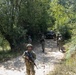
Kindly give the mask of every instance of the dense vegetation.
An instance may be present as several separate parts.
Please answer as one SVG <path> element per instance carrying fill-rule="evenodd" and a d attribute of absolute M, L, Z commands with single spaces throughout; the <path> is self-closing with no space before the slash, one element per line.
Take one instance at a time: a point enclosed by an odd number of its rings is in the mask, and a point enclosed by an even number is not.
<path fill-rule="evenodd" d="M 65 8 L 66 12 L 67 15 L 65 15 L 69 17 L 65 18 L 66 20 L 65 21 L 66 23 L 64 24 L 65 26 L 61 26 L 60 30 L 63 31 L 60 33 L 64 34 L 64 32 L 65 34 L 64 30 L 67 31 L 66 34 L 68 32 L 65 28 L 66 25 L 67 29 L 70 28 L 71 33 L 72 35 L 71 34 L 71 39 L 67 41 L 65 45 L 63 46 L 65 46 L 67 50 L 66 55 L 66 59 L 65 57 L 66 61 L 65 62 L 63 61 L 64 62 L 60 65 L 58 65 L 55 71 L 56 72 L 51 73 L 53 74 L 50 73 L 49 75 L 75 75 L 76 73 L 76 69 L 75 71 L 76 67 L 76 64 L 75 66 L 76 62 L 76 54 L 75 56 L 76 50 L 76 0 L 59 0 L 59 2 L 58 2 L 61 6 L 58 7 L 61 8 L 63 6 Z M 65 16 L 62 17 L 62 18 L 63 19 Z M 70 17 L 69 18 L 69 19 L 66 18 Z M 66 21 L 68 20 L 68 21 L 67 23 Z M 67 36 L 67 35 L 68 34 L 64 35 Z"/>
<path fill-rule="evenodd" d="M 40 37 L 38 37 L 40 32 L 45 33 L 48 29 L 52 29 L 56 31 L 56 32 L 60 32 L 63 36 L 65 40 L 71 39 L 69 41 L 70 43 L 67 43 L 66 47 L 70 44 L 70 47 L 67 47 L 69 48 L 67 49 L 72 51 L 75 50 L 76 46 L 75 42 L 76 40 L 76 36 L 75 38 L 76 32 L 76 4 L 76 0 L 65 0 L 67 1 L 63 0 L 0 0 L 0 50 L 6 51 L 6 49 L 8 50 L 12 48 L 17 46 L 18 45 L 22 42 L 26 42 L 27 40 L 27 34 L 31 35 L 33 39 L 34 41 L 34 39 L 38 39 Z M 70 51 L 66 53 L 70 54 L 68 53 L 70 53 Z"/>
<path fill-rule="evenodd" d="M 12 52 L 13 48 L 14 48 L 20 45 L 20 43 L 27 42 L 27 34 L 31 35 L 33 40 L 36 39 L 40 38 L 38 37 L 40 32 L 45 33 L 48 29 L 52 29 L 56 31 L 54 32 L 60 32 L 66 41 L 65 45 L 63 46 L 65 46 L 67 50 L 66 55 L 66 59 L 70 58 L 74 53 L 75 55 L 76 49 L 76 0 L 0 0 L 0 60 L 2 60 L 2 58 L 9 57 L 13 56 L 14 53 L 10 54 L 12 53 L 5 51 L 8 50 L 8 51 L 11 50 Z M 73 65 L 75 70 L 75 67 L 75 62 L 73 62 L 74 64 L 70 65 L 67 65 L 68 64 L 67 63 L 71 61 L 71 64 L 73 59 L 66 62 L 66 65 L 64 63 L 63 65 L 62 63 L 63 69 L 61 69 L 62 67 L 59 67 L 59 70 L 53 75 L 60 75 L 58 74 L 67 75 L 71 75 L 69 74 L 68 74 L 70 70 L 73 70 L 72 75 L 74 75 L 76 72 L 72 69 L 69 70 L 68 67 L 71 68 L 72 68 Z M 64 70 L 64 72 L 68 71 L 67 74 L 64 74 L 63 71 Z M 15 49 L 15 51 L 19 50 L 20 49 Z M 3 53 L 1 52 L 2 50 L 3 52 Z M 64 67 L 65 66 L 67 67 Z"/>
<path fill-rule="evenodd" d="M 27 34 L 26 33 L 30 34 L 31 36 L 32 34 L 33 39 L 38 38 L 37 36 L 39 32 L 43 32 L 44 34 L 48 28 L 53 29 L 57 31 L 60 31 L 66 40 L 67 39 L 71 37 L 71 33 L 70 29 L 73 27 L 70 27 L 76 24 L 74 24 L 75 22 L 75 17 L 76 19 L 75 11 L 76 13 L 75 8 L 75 0 L 72 1 L 68 0 L 70 1 L 56 0 L 51 1 L 49 0 L 40 0 L 42 1 L 36 0 L 37 1 L 33 0 L 34 1 L 28 0 L 17 0 L 19 1 L 15 0 L 0 0 L 0 32 L 9 43 L 10 43 L 11 47 L 16 45 L 23 41 L 26 41 L 27 37 L 26 39 Z"/>
<path fill-rule="evenodd" d="M 25 0 L 27 1 L 23 0 L 17 0 L 19 1 L 15 0 L 0 0 L 0 31 L 5 38 L 7 40 L 8 40 L 11 46 L 14 46 L 19 43 L 22 42 L 22 38 L 24 42 L 25 39 L 26 41 L 26 33 L 30 34 L 30 36 L 31 34 L 33 38 L 38 36 L 35 35 L 38 35 L 39 32 L 45 32 L 47 29 L 48 25 L 51 25 L 49 24 L 53 25 L 54 22 L 51 22 L 50 17 L 48 14 L 47 10 L 50 8 L 49 5 L 49 0 L 43 0 L 39 1 L 39 0 L 34 1 L 36 0 L 30 1 L 32 0 Z"/>

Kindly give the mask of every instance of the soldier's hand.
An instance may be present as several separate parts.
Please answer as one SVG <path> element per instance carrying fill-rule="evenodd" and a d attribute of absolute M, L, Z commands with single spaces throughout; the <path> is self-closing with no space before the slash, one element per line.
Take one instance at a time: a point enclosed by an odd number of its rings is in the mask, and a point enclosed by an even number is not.
<path fill-rule="evenodd" d="M 24 57 L 29 60 L 29 57 L 28 56 Z"/>

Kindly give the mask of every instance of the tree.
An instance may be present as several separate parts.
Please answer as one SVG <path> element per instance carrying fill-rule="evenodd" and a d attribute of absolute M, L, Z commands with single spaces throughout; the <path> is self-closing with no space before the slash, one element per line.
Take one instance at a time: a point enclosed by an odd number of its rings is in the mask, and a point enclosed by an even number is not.
<path fill-rule="evenodd" d="M 26 35 L 26 31 L 31 34 L 33 38 L 40 32 L 38 31 L 45 32 L 47 29 L 47 25 L 49 21 L 48 22 L 49 18 L 48 20 L 49 14 L 48 15 L 47 11 L 49 8 L 49 0 L 40 0 L 42 1 L 36 0 L 37 1 L 33 0 L 25 0 L 27 1 L 23 0 L 5 0 L 1 2 L 0 9 L 1 10 L 0 13 L 0 20 L 1 18 L 0 23 L 0 30 L 1 32 L 10 43 L 12 47 L 13 46 L 14 46 L 21 42 L 21 39 L 25 37 Z"/>

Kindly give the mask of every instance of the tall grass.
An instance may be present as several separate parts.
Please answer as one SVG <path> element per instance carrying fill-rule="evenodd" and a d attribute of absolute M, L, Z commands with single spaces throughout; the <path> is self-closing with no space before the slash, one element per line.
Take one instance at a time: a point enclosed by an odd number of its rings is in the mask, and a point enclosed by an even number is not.
<path fill-rule="evenodd" d="M 75 55 L 68 60 L 60 65 L 57 65 L 57 67 L 55 71 L 49 74 L 50 75 L 76 75 L 76 55 Z"/>

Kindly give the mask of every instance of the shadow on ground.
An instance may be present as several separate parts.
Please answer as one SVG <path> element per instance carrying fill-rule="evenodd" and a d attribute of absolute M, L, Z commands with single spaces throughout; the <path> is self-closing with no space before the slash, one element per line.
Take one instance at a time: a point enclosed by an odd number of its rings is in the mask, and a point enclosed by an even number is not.
<path fill-rule="evenodd" d="M 36 69 L 37 72 L 36 75 L 40 75 L 37 73 L 42 71 L 41 70 L 43 71 L 43 69 L 42 69 L 44 64 L 45 68 L 45 70 L 49 70 L 48 71 L 52 70 L 53 67 L 50 67 L 56 65 L 54 64 L 59 64 L 62 58 L 63 58 L 63 54 L 60 52 L 58 50 L 57 46 L 56 41 L 50 40 L 46 40 L 45 53 L 42 53 L 41 45 L 39 44 L 34 47 L 34 50 L 37 56 L 37 58 L 36 63 L 40 70 L 38 70 Z M 20 71 L 25 70 L 25 65 L 24 61 L 21 56 L 18 57 L 3 63 L 0 63 L 0 70 L 2 69 L 1 66 L 2 67 L 7 70 L 12 70 L 12 71 L 16 70 L 22 72 Z M 40 73 L 43 75 L 45 74 Z M 46 67 L 49 66 L 48 68 Z M 4 75 L 6 74 L 1 74 Z M 8 73 L 7 75 L 9 75 Z M 20 75 L 22 75 L 21 73 Z M 51 69 L 50 70 L 50 68 L 51 68 Z M 17 75 L 17 74 L 16 73 L 16 75 Z"/>

